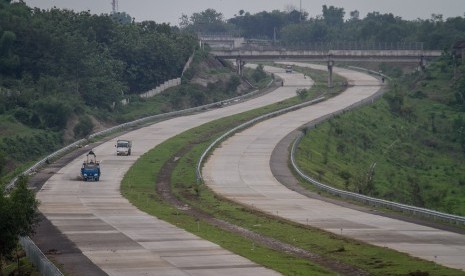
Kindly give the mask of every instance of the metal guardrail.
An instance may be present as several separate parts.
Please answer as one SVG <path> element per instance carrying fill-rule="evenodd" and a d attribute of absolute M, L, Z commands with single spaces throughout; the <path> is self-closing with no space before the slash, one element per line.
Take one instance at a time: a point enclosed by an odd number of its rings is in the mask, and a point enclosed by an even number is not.
<path fill-rule="evenodd" d="M 358 201 L 372 206 L 381 207 L 412 214 L 417 216 L 419 215 L 426 217 L 457 224 L 465 224 L 465 217 L 458 216 L 427 209 L 408 205 L 375 198 L 352 192 L 337 189 L 333 187 L 324 184 L 308 176 L 302 172 L 296 163 L 295 158 L 295 151 L 304 135 L 301 133 L 297 139 L 293 142 L 291 153 L 291 163 L 293 168 L 302 178 L 316 186 L 316 187 L 329 193 L 340 197 Z"/>
<path fill-rule="evenodd" d="M 258 90 L 254 90 L 254 91 L 244 95 L 221 101 L 209 104 L 173 112 L 165 113 L 146 117 L 122 124 L 91 134 L 85 139 L 81 139 L 47 156 L 22 173 L 22 175 L 27 175 L 31 174 L 45 166 L 54 160 L 75 149 L 84 145 L 89 142 L 89 140 L 99 137 L 104 136 L 127 129 L 153 122 L 184 115 L 202 111 L 219 106 L 223 106 L 231 104 L 234 104 L 257 95 L 262 92 Z M 17 176 L 6 187 L 5 189 L 8 193 L 15 185 L 17 180 Z M 273 81 L 272 79 L 267 86 L 270 86 Z"/>
<path fill-rule="evenodd" d="M 295 152 L 300 142 L 304 135 L 302 132 L 294 142 L 291 151 L 291 164 L 294 170 L 303 178 L 307 181 L 315 185 L 316 187 L 339 197 L 358 201 L 369 205 L 386 208 L 411 214 L 417 216 L 421 216 L 447 222 L 453 224 L 461 224 L 465 225 L 465 217 L 449 214 L 427 209 L 389 201 L 375 198 L 347 191 L 337 189 L 333 187 L 324 184 L 304 174 L 297 165 L 295 159 Z M 374 102 L 374 100 L 382 96 L 383 92 L 381 91 L 371 97 L 367 98 L 344 109 L 327 115 L 307 124 L 307 128 L 311 128 L 319 123 L 344 112 L 363 105 L 369 104 Z M 387 79 L 391 79 L 387 76 L 375 71 L 353 66 L 347 66 L 353 69 L 364 71 L 381 76 Z"/>
<path fill-rule="evenodd" d="M 155 115 L 143 118 L 119 125 L 90 135 L 89 139 L 95 138 L 100 136 L 104 136 L 114 132 L 117 132 L 122 130 L 151 122 L 168 119 L 169 118 L 185 115 L 203 111 L 210 108 L 214 108 L 220 106 L 225 106 L 230 104 L 234 104 L 257 95 L 262 92 L 259 89 L 244 95 L 225 100 L 209 104 L 191 108 L 172 112 Z M 270 86 L 273 81 L 272 79 L 267 86 Z"/>
<path fill-rule="evenodd" d="M 79 140 L 51 154 L 39 161 L 21 174 L 24 175 L 29 175 L 37 171 L 58 158 L 71 151 L 88 143 L 90 139 L 106 135 L 151 122 L 162 120 L 178 116 L 190 114 L 195 112 L 199 112 L 220 105 L 222 106 L 239 102 L 262 93 L 260 90 L 254 90 L 253 92 L 230 99 L 205 105 L 178 111 L 151 116 L 129 122 L 92 134 L 88 138 Z M 59 269 L 53 264 L 28 236 L 20 237 L 20 242 L 27 255 L 30 260 L 39 270 L 44 276 L 61 276 L 63 275 Z M 6 193 L 12 190 L 16 184 L 18 177 L 15 177 L 5 188 Z M 272 80 L 267 85 L 268 88 L 274 80 Z"/>
<path fill-rule="evenodd" d="M 27 256 L 31 261 L 37 268 L 42 275 L 47 276 L 63 276 L 62 272 L 52 263 L 48 259 L 29 237 L 20 237 L 20 243 L 25 251 Z"/>
<path fill-rule="evenodd" d="M 38 170 L 47 164 L 59 157 L 75 148 L 80 146 L 86 143 L 87 139 L 81 139 L 49 155 L 36 163 L 28 169 L 21 174 L 23 175 L 29 175 Z M 5 187 L 5 191 L 8 192 L 15 186 L 16 182 L 18 179 L 18 177 L 16 177 Z"/>
<path fill-rule="evenodd" d="M 256 123 L 263 120 L 292 111 L 314 104 L 321 101 L 325 99 L 323 96 L 314 100 L 294 106 L 286 108 L 260 116 L 230 130 L 221 136 L 208 146 L 201 156 L 197 164 L 196 174 L 197 178 L 197 182 L 202 182 L 201 166 L 208 153 L 218 144 L 231 135 Z M 390 79 L 388 76 L 372 70 L 368 70 L 360 67 L 348 66 L 354 69 L 367 72 L 378 75 L 386 79 Z M 375 93 L 375 97 L 379 97 L 383 94 L 379 93 Z M 327 118 L 324 116 L 316 120 L 323 120 Z M 340 111 L 344 113 L 345 109 Z M 374 100 L 370 97 L 370 101 Z"/>
<path fill-rule="evenodd" d="M 319 51 L 313 50 L 304 50 L 300 51 L 294 50 L 283 50 L 245 49 L 241 48 L 233 49 L 227 49 L 215 48 L 210 52 L 215 56 L 226 59 L 232 59 L 251 60 L 256 59 L 260 60 L 267 59 L 296 59 L 311 60 L 326 61 L 329 59 L 336 61 L 365 60 L 376 60 L 391 61 L 414 62 L 427 60 L 441 56 L 442 52 L 438 51 L 409 50 L 395 51 L 380 50 L 376 51 L 340 50 Z"/>
<path fill-rule="evenodd" d="M 377 75 L 387 80 L 391 80 L 392 79 L 388 76 L 380 72 L 374 71 L 375 70 L 370 70 L 365 68 L 354 66 L 346 66 L 349 68 L 354 69 L 360 71 L 367 72 L 371 74 Z"/>
<path fill-rule="evenodd" d="M 321 97 L 304 103 L 289 107 L 263 115 L 262 115 L 244 123 L 230 130 L 222 135 L 209 145 L 205 151 L 202 154 L 197 163 L 197 167 L 196 171 L 197 181 L 198 183 L 203 180 L 201 171 L 201 167 L 208 153 L 218 144 L 233 134 L 250 126 L 261 121 L 292 111 L 311 105 L 324 100 L 326 97 Z"/>
<path fill-rule="evenodd" d="M 244 45 L 244 48 L 252 48 L 257 46 L 272 50 L 276 49 L 303 50 L 424 50 L 424 42 L 362 42 L 348 41 L 326 42 L 298 43 L 288 43 L 267 41 L 269 42 L 266 44 L 262 43 L 262 45 L 256 45 L 252 43 Z"/>
<path fill-rule="evenodd" d="M 337 189 L 333 187 L 324 184 L 304 174 L 298 167 L 295 161 L 295 151 L 303 136 L 302 132 L 301 135 L 294 141 L 291 152 L 291 163 L 295 171 L 303 178 L 313 184 L 317 187 L 330 193 L 341 197 L 350 199 L 374 206 L 382 207 L 403 212 L 412 214 L 418 216 L 418 215 L 452 223 L 465 225 L 465 217 L 458 216 L 418 207 L 403 204 L 375 198 L 347 191 Z M 197 164 L 196 174 L 198 183 L 202 181 L 201 167 L 208 153 L 217 145 L 231 135 L 252 125 L 260 121 L 292 111 L 315 103 L 325 98 L 320 98 L 312 102 L 301 104 L 260 116 L 236 127 L 230 130 L 218 138 L 208 146 L 201 156 Z M 337 115 L 361 106 L 372 103 L 383 95 L 383 91 L 379 91 L 370 97 L 353 104 L 350 106 L 319 118 L 306 125 L 309 129 L 319 123 Z M 375 71 L 353 66 L 347 66 L 350 68 L 374 74 L 389 80 L 389 76 L 383 74 Z"/>

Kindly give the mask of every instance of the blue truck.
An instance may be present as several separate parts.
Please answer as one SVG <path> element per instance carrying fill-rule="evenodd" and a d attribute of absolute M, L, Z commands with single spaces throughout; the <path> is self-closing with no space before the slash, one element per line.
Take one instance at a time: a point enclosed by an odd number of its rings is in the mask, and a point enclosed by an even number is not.
<path fill-rule="evenodd" d="M 91 150 L 86 156 L 86 159 L 83 163 L 81 169 L 81 176 L 84 181 L 99 181 L 101 174 L 99 161 L 98 163 L 95 153 Z"/>

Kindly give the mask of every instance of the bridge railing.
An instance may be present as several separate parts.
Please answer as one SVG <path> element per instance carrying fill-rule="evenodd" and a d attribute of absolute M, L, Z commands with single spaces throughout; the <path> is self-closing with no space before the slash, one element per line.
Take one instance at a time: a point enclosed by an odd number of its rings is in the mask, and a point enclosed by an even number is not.
<path fill-rule="evenodd" d="M 244 43 L 241 47 L 236 49 L 269 51 L 280 50 L 307 50 L 318 51 L 341 50 L 424 50 L 424 46 L 423 42 L 352 42 L 348 41 L 328 42 L 297 43 L 289 43 L 268 41 L 268 43 Z"/>
<path fill-rule="evenodd" d="M 268 50 L 268 51 L 236 49 L 232 50 L 231 49 L 225 50 L 215 49 L 210 52 L 219 58 L 232 59 L 251 60 L 256 59 L 260 60 L 267 59 L 297 59 L 321 61 L 324 62 L 329 60 L 337 61 L 350 60 L 389 61 L 413 62 L 417 63 L 422 61 L 439 57 L 443 54 L 441 51 L 406 50 L 333 50 L 327 51 L 305 50 Z"/>

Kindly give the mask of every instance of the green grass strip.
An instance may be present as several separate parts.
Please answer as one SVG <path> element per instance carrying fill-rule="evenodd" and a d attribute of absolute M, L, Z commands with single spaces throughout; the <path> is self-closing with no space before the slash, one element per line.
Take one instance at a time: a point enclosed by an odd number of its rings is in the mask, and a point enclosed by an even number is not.
<path fill-rule="evenodd" d="M 130 169 L 123 180 L 121 189 L 124 196 L 139 209 L 219 245 L 226 249 L 286 275 L 335 275 L 335 273 L 311 262 L 282 252 L 277 252 L 257 244 L 236 234 L 230 233 L 189 216 L 162 201 L 155 191 L 155 187 L 160 170 L 164 164 L 175 157 L 177 152 L 185 148 L 189 148 L 188 152 L 177 161 L 177 165 L 171 177 L 171 187 L 179 199 L 216 217 L 253 231 L 318 254 L 324 257 L 334 259 L 360 268 L 372 275 L 405 275 L 419 271 L 427 272 L 431 275 L 464 275 L 460 271 L 443 267 L 434 263 L 411 257 L 393 250 L 374 246 L 322 231 L 318 229 L 270 217 L 219 197 L 207 188 L 197 183 L 195 171 L 197 159 L 212 141 L 231 128 L 258 116 L 301 102 L 297 97 L 286 101 L 211 122 L 185 132 L 162 143 L 142 156 Z M 312 72 L 313 79 L 316 73 Z"/>

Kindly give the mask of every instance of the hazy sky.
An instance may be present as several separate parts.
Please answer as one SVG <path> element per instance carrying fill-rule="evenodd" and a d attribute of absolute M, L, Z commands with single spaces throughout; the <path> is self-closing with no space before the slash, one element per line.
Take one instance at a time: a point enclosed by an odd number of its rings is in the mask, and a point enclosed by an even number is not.
<path fill-rule="evenodd" d="M 210 8 L 222 13 L 226 19 L 233 17 L 241 9 L 252 14 L 262 11 L 281 10 L 287 10 L 287 7 L 292 6 L 299 8 L 309 13 L 311 17 L 322 14 L 322 8 L 323 4 L 344 8 L 347 17 L 352 10 L 358 10 L 362 19 L 367 13 L 375 11 L 382 13 L 392 13 L 407 20 L 413 20 L 418 18 L 425 19 L 431 18 L 431 14 L 442 14 L 444 18 L 460 16 L 464 16 L 465 10 L 465 0 L 346 0 L 163 0 L 118 0 L 118 11 L 127 13 L 137 21 L 152 20 L 158 23 L 169 23 L 173 25 L 178 25 L 182 14 L 190 15 L 195 12 L 200 12 Z M 71 9 L 77 11 L 90 10 L 94 14 L 110 13 L 112 9 L 111 0 L 24 0 L 29 6 L 44 9 L 48 9 L 53 7 Z"/>

